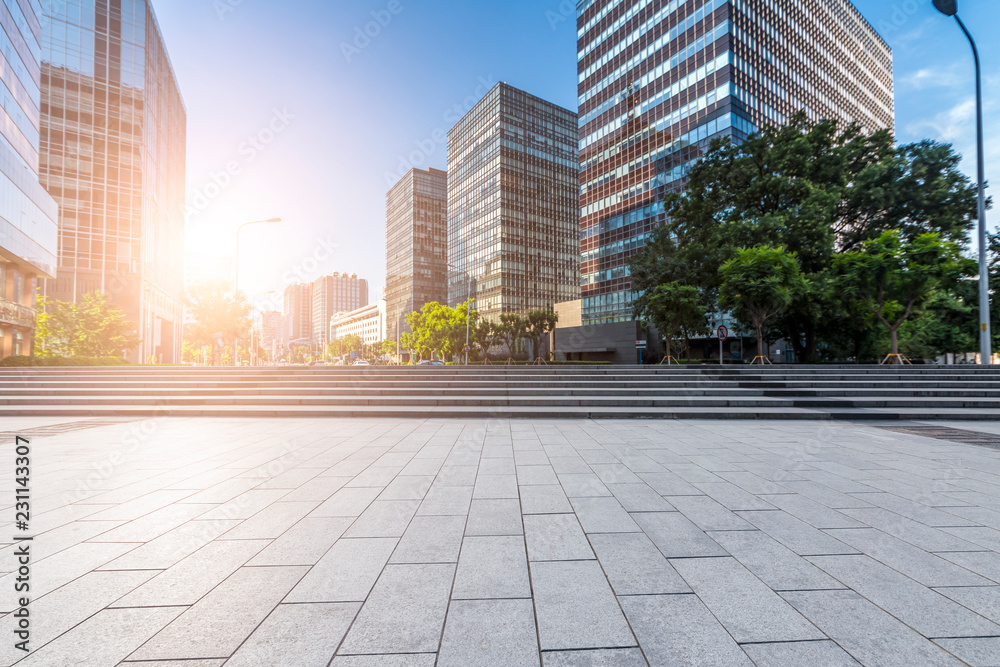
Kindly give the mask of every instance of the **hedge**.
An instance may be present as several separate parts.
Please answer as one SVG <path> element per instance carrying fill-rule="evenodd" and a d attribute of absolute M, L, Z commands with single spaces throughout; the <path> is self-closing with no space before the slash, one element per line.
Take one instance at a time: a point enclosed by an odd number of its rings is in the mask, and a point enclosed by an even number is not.
<path fill-rule="evenodd" d="M 46 357 L 24 356 L 11 356 L 0 360 L 0 367 L 22 367 L 45 366 L 117 366 L 130 365 L 127 360 L 115 357 Z"/>

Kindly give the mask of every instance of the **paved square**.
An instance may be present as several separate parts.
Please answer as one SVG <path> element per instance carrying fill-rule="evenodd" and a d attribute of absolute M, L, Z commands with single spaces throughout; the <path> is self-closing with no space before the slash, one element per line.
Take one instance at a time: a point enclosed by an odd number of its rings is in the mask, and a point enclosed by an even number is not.
<path fill-rule="evenodd" d="M 385 667 L 752 665 L 1000 665 L 1000 450 L 842 422 L 726 421 L 590 421 L 342 419 L 151 419 L 113 422 L 65 418 L 4 418 L 0 430 L 45 433 L 32 439 L 31 654 L 14 649 L 13 452 L 3 446 L 0 542 L 0 664 L 38 665 Z M 966 422 L 952 426 L 999 436 L 1000 424 Z M 44 428 L 76 421 L 82 428 Z"/>

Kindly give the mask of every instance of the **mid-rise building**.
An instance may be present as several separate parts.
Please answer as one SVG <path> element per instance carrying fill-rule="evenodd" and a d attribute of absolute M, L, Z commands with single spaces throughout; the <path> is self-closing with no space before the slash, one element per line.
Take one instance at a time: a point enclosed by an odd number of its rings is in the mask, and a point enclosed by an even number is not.
<path fill-rule="evenodd" d="M 296 283 L 285 287 L 284 297 L 282 337 L 286 347 L 295 344 L 313 342 L 313 304 L 312 291 L 313 285 L 309 283 Z"/>
<path fill-rule="evenodd" d="M 579 266 L 577 114 L 501 82 L 488 92 L 448 133 L 448 248 L 450 305 L 454 306 L 474 295 L 476 309 L 489 319 L 507 312 L 524 314 L 532 310 L 551 310 L 555 304 L 579 297 Z"/>
<path fill-rule="evenodd" d="M 448 303 L 448 261 L 447 172 L 432 168 L 425 170 L 411 169 L 388 193 L 386 199 L 386 235 L 387 245 L 386 254 L 387 274 L 386 279 L 387 337 L 394 340 L 403 332 L 410 331 L 405 322 L 407 315 L 422 308 L 428 302 Z"/>
<path fill-rule="evenodd" d="M 56 276 L 58 236 L 56 203 L 39 182 L 40 115 L 41 97 L 41 65 L 39 55 L 42 30 L 39 18 L 40 9 L 37 2 L 7 3 L 0 39 L 0 51 L 3 55 L 2 79 L 4 84 L 3 109 L 4 121 L 0 126 L 0 279 L 0 357 L 31 354 L 36 320 L 36 290 L 40 280 Z"/>
<path fill-rule="evenodd" d="M 368 304 L 368 281 L 353 274 L 339 273 L 319 277 L 311 285 L 311 342 L 324 345 L 328 342 L 328 322 L 335 313 L 352 311 Z"/>
<path fill-rule="evenodd" d="M 282 314 L 278 311 L 263 311 L 260 315 L 260 324 L 261 346 L 270 356 L 271 360 L 277 359 L 282 348 L 281 326 Z"/>
<path fill-rule="evenodd" d="M 631 321 L 633 295 L 628 266 L 629 258 L 641 249 L 650 233 L 664 222 L 664 194 L 681 191 L 689 165 L 700 156 L 714 137 L 730 137 L 737 142 L 764 125 L 781 125 L 801 109 L 811 118 L 858 122 L 868 131 L 893 127 L 892 50 L 848 0 L 581 0 L 578 5 L 580 208 L 582 316 L 584 324 Z"/>
<path fill-rule="evenodd" d="M 133 361 L 179 362 L 181 345 L 184 229 L 186 112 L 153 9 L 148 0 L 117 2 L 64 0 L 46 4 L 41 30 L 41 181 L 59 205 L 58 277 L 47 286 L 48 296 L 74 302 L 88 292 L 102 291 L 135 323 L 141 342 L 129 357 Z M 25 7 L 29 2 L 17 2 L 7 7 Z"/>
<path fill-rule="evenodd" d="M 348 336 L 358 336 L 367 345 L 373 345 L 386 340 L 386 299 L 384 298 L 376 302 L 350 312 L 336 314 L 329 322 L 330 340 L 342 339 Z"/>

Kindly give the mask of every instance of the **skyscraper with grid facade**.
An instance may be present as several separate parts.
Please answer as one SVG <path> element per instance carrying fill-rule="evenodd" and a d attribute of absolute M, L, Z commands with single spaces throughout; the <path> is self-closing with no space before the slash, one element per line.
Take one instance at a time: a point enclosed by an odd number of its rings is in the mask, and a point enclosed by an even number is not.
<path fill-rule="evenodd" d="M 449 302 L 453 306 L 468 300 L 470 280 L 477 310 L 490 319 L 502 313 L 526 313 L 533 310 L 551 310 L 554 304 L 579 298 L 578 168 L 576 144 L 577 114 L 500 82 L 448 132 L 448 222 Z"/>
<path fill-rule="evenodd" d="M 663 200 L 665 193 L 682 189 L 687 168 L 717 136 L 739 141 L 765 124 L 780 125 L 801 109 L 811 118 L 857 122 L 870 131 L 894 126 L 891 50 L 849 0 L 581 0 L 578 4 L 580 199 L 582 317 L 585 324 L 631 320 L 632 292 L 627 263 L 654 228 L 664 222 Z"/>

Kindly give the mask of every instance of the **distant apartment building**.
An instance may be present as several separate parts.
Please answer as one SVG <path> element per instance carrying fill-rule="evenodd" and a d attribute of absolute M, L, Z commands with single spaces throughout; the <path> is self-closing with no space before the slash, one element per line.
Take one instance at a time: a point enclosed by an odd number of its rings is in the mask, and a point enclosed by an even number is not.
<path fill-rule="evenodd" d="M 284 302 L 282 322 L 282 338 L 286 347 L 294 343 L 300 344 L 313 342 L 313 302 L 312 293 L 313 285 L 309 283 L 296 283 L 286 287 L 284 294 Z"/>
<path fill-rule="evenodd" d="M 386 314 L 387 310 L 386 299 L 382 298 L 377 302 L 349 312 L 339 314 L 331 318 L 329 325 L 329 340 L 331 341 L 344 338 L 353 335 L 362 339 L 366 345 L 376 344 L 386 340 Z"/>
<path fill-rule="evenodd" d="M 411 169 L 386 195 L 386 266 L 387 338 L 395 340 L 399 333 L 409 331 L 405 321 L 407 315 L 422 308 L 428 302 L 448 303 L 448 254 L 447 172 L 432 168 L 425 170 Z"/>
<path fill-rule="evenodd" d="M 184 231 L 186 111 L 152 6 L 148 1 L 118 2 L 65 0 L 46 4 L 41 29 L 41 181 L 59 205 L 58 277 L 46 286 L 48 296 L 75 302 L 88 292 L 103 291 L 135 323 L 142 341 L 129 357 L 133 361 L 180 362 L 181 346 Z M 8 9 L 29 6 L 29 2 L 7 2 Z"/>
<path fill-rule="evenodd" d="M 260 332 L 261 346 L 268 354 L 272 360 L 279 357 L 283 346 L 283 340 L 281 334 L 282 313 L 278 311 L 265 311 L 260 314 Z"/>
<path fill-rule="evenodd" d="M 628 267 L 629 258 L 641 249 L 653 230 L 665 222 L 664 194 L 681 191 L 689 167 L 715 137 L 729 137 L 738 142 L 764 125 L 781 125 L 801 109 L 811 118 L 858 122 L 868 131 L 893 127 L 894 112 L 891 50 L 849 0 L 581 0 L 578 4 L 580 211 L 582 318 L 584 324 L 631 321 L 633 292 Z"/>
<path fill-rule="evenodd" d="M 448 229 L 449 303 L 453 306 L 468 300 L 470 277 L 477 310 L 489 319 L 508 312 L 523 314 L 536 309 L 552 310 L 554 304 L 579 298 L 579 197 L 576 113 L 500 82 L 448 132 Z"/>
<path fill-rule="evenodd" d="M 39 182 L 40 115 L 41 97 L 40 89 L 41 69 L 39 54 L 42 30 L 39 18 L 40 9 L 35 2 L 8 2 L 0 38 L 0 49 L 3 55 L 2 79 L 5 86 L 3 100 L 4 123 L 0 124 L 0 226 L 0 357 L 31 354 L 36 321 L 36 290 L 40 280 L 55 277 L 58 245 L 57 204 Z"/>
<path fill-rule="evenodd" d="M 328 325 L 331 317 L 338 313 L 356 310 L 368 303 L 368 281 L 354 274 L 335 273 L 318 278 L 311 284 L 311 336 L 314 343 L 325 345 L 328 341 Z"/>

